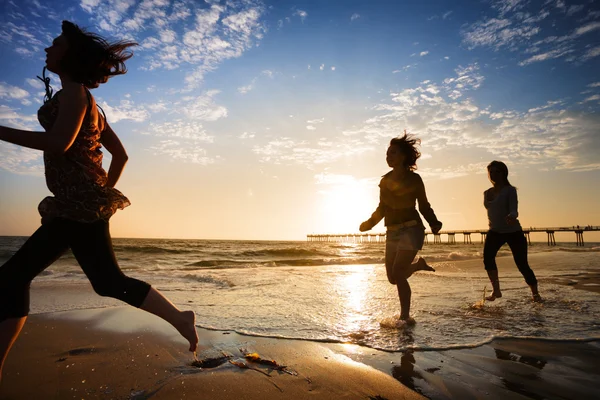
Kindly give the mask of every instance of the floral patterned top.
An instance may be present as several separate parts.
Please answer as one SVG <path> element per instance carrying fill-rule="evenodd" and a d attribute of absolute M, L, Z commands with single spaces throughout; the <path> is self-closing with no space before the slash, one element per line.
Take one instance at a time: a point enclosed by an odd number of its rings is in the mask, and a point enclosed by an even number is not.
<path fill-rule="evenodd" d="M 93 104 L 91 95 L 86 88 L 89 104 L 79 132 L 71 147 L 63 154 L 55 154 L 44 152 L 45 175 L 47 187 L 55 195 L 44 198 L 38 206 L 39 213 L 42 217 L 42 223 L 56 217 L 61 217 L 81 222 L 94 222 L 100 220 L 108 220 L 118 209 L 122 209 L 130 205 L 129 201 L 121 192 L 114 188 L 106 187 L 107 173 L 102 167 L 101 132 L 96 124 L 91 121 L 90 108 Z M 61 91 L 59 91 L 38 110 L 38 120 L 46 131 L 50 131 L 57 117 L 60 104 Z"/>

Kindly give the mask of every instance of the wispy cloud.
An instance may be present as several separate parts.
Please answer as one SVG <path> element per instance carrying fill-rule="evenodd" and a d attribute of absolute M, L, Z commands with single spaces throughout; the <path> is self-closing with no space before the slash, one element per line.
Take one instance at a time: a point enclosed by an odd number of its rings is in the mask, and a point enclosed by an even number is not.
<path fill-rule="evenodd" d="M 235 3 L 209 4 L 186 0 L 145 0 L 139 3 L 132 0 L 87 0 L 81 3 L 81 7 L 90 14 L 92 19 L 101 30 L 123 37 L 139 38 L 141 46 L 140 52 L 146 61 L 144 68 L 148 70 L 164 69 L 169 70 L 177 69 L 187 64 L 193 68 L 185 77 L 186 90 L 190 90 L 202 84 L 205 74 L 215 70 L 225 60 L 239 57 L 262 38 L 266 29 L 261 19 L 264 13 L 264 7 L 261 1 L 250 0 Z"/>
<path fill-rule="evenodd" d="M 252 150 L 259 158 L 259 162 L 266 163 L 288 165 L 301 165 L 311 169 L 318 165 L 333 164 L 341 158 L 361 154 L 367 151 L 373 150 L 372 145 L 366 144 L 361 140 L 356 138 L 345 138 L 342 142 L 316 140 L 311 142 L 306 140 L 298 140 L 288 137 L 273 139 L 264 145 L 255 145 Z"/>
<path fill-rule="evenodd" d="M 166 155 L 173 160 L 182 161 L 202 165 L 207 165 L 212 164 L 220 160 L 220 157 L 209 157 L 206 150 L 198 145 L 185 145 L 181 142 L 176 140 L 164 140 L 151 147 L 150 150 L 154 155 Z"/>
<path fill-rule="evenodd" d="M 0 168 L 13 173 L 22 174 L 35 175 L 39 176 L 43 175 L 42 152 L 14 145 L 0 141 Z M 0 124 L 18 129 L 29 130 L 41 130 L 36 115 L 21 115 L 14 109 L 4 105 L 0 105 Z"/>
<path fill-rule="evenodd" d="M 525 111 L 509 110 L 495 110 L 490 107 L 481 108 L 470 98 L 463 99 L 464 91 L 477 90 L 484 78 L 478 73 L 478 68 L 476 64 L 456 69 L 456 76 L 447 78 L 440 83 L 424 81 L 419 86 L 391 93 L 388 101 L 379 104 L 373 108 L 377 115 L 365 121 L 361 128 L 343 131 L 346 135 L 362 137 L 365 142 L 376 143 L 387 140 L 406 129 L 422 138 L 424 144 L 440 158 L 459 149 L 476 149 L 486 152 L 495 157 L 503 157 L 521 165 L 534 165 L 540 168 L 575 170 L 600 169 L 596 156 L 600 151 L 600 137 L 596 134 L 600 121 L 599 116 L 568 109 L 564 100 L 549 101 L 545 104 Z M 447 165 L 438 177 L 456 176 L 470 172 L 461 165 Z"/>
<path fill-rule="evenodd" d="M 11 100 L 15 100 L 19 102 L 24 105 L 30 105 L 31 101 L 28 99 L 30 96 L 29 92 L 19 87 L 13 86 L 8 84 L 4 82 L 0 82 L 0 99 Z"/>
<path fill-rule="evenodd" d="M 533 63 L 562 58 L 569 62 L 584 62 L 597 56 L 597 50 L 593 49 L 584 50 L 578 44 L 578 38 L 600 29 L 600 21 L 581 22 L 576 15 L 587 10 L 591 12 L 591 4 L 566 7 L 564 3 L 547 1 L 540 9 L 538 5 L 522 0 L 501 0 L 492 3 L 493 15 L 489 15 L 478 21 L 465 27 L 462 31 L 463 43 L 468 49 L 474 49 L 478 47 L 488 47 L 496 51 L 503 49 L 520 53 L 526 57 L 519 62 L 519 66 L 525 66 Z M 578 25 L 568 34 L 557 35 L 556 22 Z"/>
<path fill-rule="evenodd" d="M 98 102 L 106 114 L 109 123 L 115 123 L 122 120 L 132 120 L 138 122 L 143 122 L 149 118 L 150 114 L 143 106 L 136 106 L 132 100 L 121 100 L 118 106 L 112 106 L 105 102 L 106 101 Z"/>
<path fill-rule="evenodd" d="M 308 14 L 306 11 L 302 10 L 296 10 L 294 14 L 295 16 L 299 16 L 300 17 L 302 22 L 307 18 Z"/>

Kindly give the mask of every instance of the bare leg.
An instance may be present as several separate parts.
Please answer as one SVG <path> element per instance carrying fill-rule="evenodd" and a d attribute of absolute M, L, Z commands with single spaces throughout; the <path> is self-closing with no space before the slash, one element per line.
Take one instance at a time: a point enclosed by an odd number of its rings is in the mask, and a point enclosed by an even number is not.
<path fill-rule="evenodd" d="M 532 297 L 534 302 L 542 302 L 542 299 L 538 291 L 538 289 L 537 284 L 533 285 L 529 285 L 532 293 Z"/>
<path fill-rule="evenodd" d="M 182 336 L 189 341 L 190 346 L 188 351 L 196 352 L 198 341 L 198 337 L 195 325 L 195 313 L 192 311 L 181 311 L 157 290 L 152 287 L 140 308 L 157 316 L 168 322 L 177 329 Z"/>
<path fill-rule="evenodd" d="M 489 278 L 492 285 L 493 291 L 491 295 L 487 297 L 486 298 L 487 301 L 493 301 L 498 298 L 502 298 L 502 292 L 501 294 L 500 287 L 498 274 L 498 270 L 494 270 L 487 270 L 487 273 Z"/>
<path fill-rule="evenodd" d="M 400 317 L 401 320 L 410 320 L 410 310 L 411 294 L 412 294 L 410 286 L 407 279 L 403 277 L 397 277 L 397 287 L 400 303 L 401 312 Z"/>
<path fill-rule="evenodd" d="M 0 382 L 2 377 L 2 369 L 5 361 L 7 357 L 8 353 L 16 340 L 22 329 L 26 321 L 27 317 L 22 317 L 20 318 L 10 318 L 0 322 Z"/>
<path fill-rule="evenodd" d="M 418 257 L 416 262 L 413 262 L 409 268 L 410 272 L 407 278 L 409 278 L 415 272 L 420 271 L 424 271 L 435 272 L 435 269 L 428 265 L 426 261 L 423 257 Z"/>
<path fill-rule="evenodd" d="M 400 304 L 401 313 L 400 314 L 400 319 L 405 321 L 410 324 L 414 324 L 414 319 L 410 318 L 411 298 L 411 289 L 407 279 L 412 273 L 412 261 L 417 254 L 417 250 L 398 250 L 394 262 L 394 275 L 396 283 Z"/>

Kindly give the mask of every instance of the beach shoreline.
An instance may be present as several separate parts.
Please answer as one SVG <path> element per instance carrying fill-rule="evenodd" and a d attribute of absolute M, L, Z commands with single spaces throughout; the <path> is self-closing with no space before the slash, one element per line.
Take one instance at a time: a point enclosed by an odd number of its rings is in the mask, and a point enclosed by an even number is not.
<path fill-rule="evenodd" d="M 541 294 L 552 285 L 554 298 L 544 305 L 533 305 L 527 295 L 511 257 L 499 257 L 498 264 L 508 288 L 505 298 L 485 306 L 483 310 L 457 309 L 458 314 L 469 314 L 484 326 L 490 321 L 496 336 L 479 342 L 456 340 L 467 344 L 434 349 L 422 344 L 432 326 L 422 314 L 415 328 L 395 333 L 407 346 L 400 351 L 385 351 L 362 345 L 364 340 L 357 336 L 347 343 L 246 335 L 229 330 L 216 330 L 198 327 L 200 342 L 198 358 L 212 361 L 214 365 L 200 369 L 192 366 L 193 356 L 188 352 L 186 343 L 171 326 L 156 317 L 115 300 L 96 295 L 87 281 L 40 279 L 33 282 L 31 290 L 31 314 L 5 365 L 0 399 L 52 399 L 75 398 L 98 399 L 176 399 L 185 398 L 260 399 L 284 398 L 289 399 L 409 399 L 416 398 L 449 399 L 600 398 L 600 375 L 596 370 L 596 361 L 600 355 L 600 337 L 596 338 L 593 330 L 581 335 L 565 335 L 569 340 L 553 340 L 551 335 L 545 337 L 549 322 L 542 317 L 543 307 L 577 309 L 582 303 L 570 303 L 570 298 L 582 292 L 595 297 L 600 283 L 600 274 L 590 256 L 582 258 L 589 267 L 573 273 L 564 264 L 567 254 L 532 254 L 531 262 L 534 269 L 544 265 L 549 268 L 540 281 Z M 464 260 L 448 264 L 438 263 L 436 275 L 454 283 L 454 277 L 473 280 L 474 290 L 486 284 L 480 260 Z M 535 337 L 502 336 L 503 310 L 507 312 L 514 307 L 532 316 L 541 327 Z M 218 306 L 190 300 L 171 290 L 170 295 L 182 309 L 196 309 L 198 325 L 203 325 L 202 312 Z M 287 367 L 285 372 L 244 359 L 244 354 L 253 352 Z M 411 349 L 412 335 L 419 346 Z"/>
<path fill-rule="evenodd" d="M 247 336 L 231 332 L 198 329 L 200 340 L 198 359 L 214 361 L 210 368 L 192 367 L 193 355 L 187 351 L 185 342 L 172 327 L 152 315 L 130 307 L 122 306 L 41 314 L 31 316 L 7 360 L 0 392 L 0 399 L 52 399 L 74 398 L 97 399 L 177 399 L 181 398 L 256 399 L 346 398 L 351 399 L 416 399 L 425 397 L 433 399 L 505 398 L 591 398 L 600 396 L 600 375 L 595 366 L 600 353 L 600 341 L 560 341 L 536 339 L 497 339 L 477 347 L 436 351 L 387 352 L 357 345 Z M 286 368 L 282 371 L 246 360 L 244 354 L 253 352 Z M 251 367 L 247 369 L 231 364 L 230 360 Z"/>

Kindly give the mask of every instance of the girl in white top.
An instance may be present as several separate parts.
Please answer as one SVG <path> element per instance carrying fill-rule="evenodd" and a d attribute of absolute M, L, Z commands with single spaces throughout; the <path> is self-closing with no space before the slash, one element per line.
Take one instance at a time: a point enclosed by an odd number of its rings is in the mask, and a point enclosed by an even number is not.
<path fill-rule="evenodd" d="M 493 161 L 487 166 L 489 179 L 494 186 L 484 192 L 484 205 L 487 210 L 489 225 L 489 230 L 486 236 L 483 255 L 485 268 L 493 288 L 492 294 L 486 298 L 489 302 L 502 297 L 499 281 L 497 266 L 495 260 L 498 250 L 507 242 L 514 257 L 516 265 L 530 287 L 534 301 L 541 301 L 537 285 L 537 280 L 534 273 L 529 266 L 527 258 L 528 244 L 518 219 L 518 202 L 516 188 L 508 182 L 508 167 L 500 161 Z"/>

